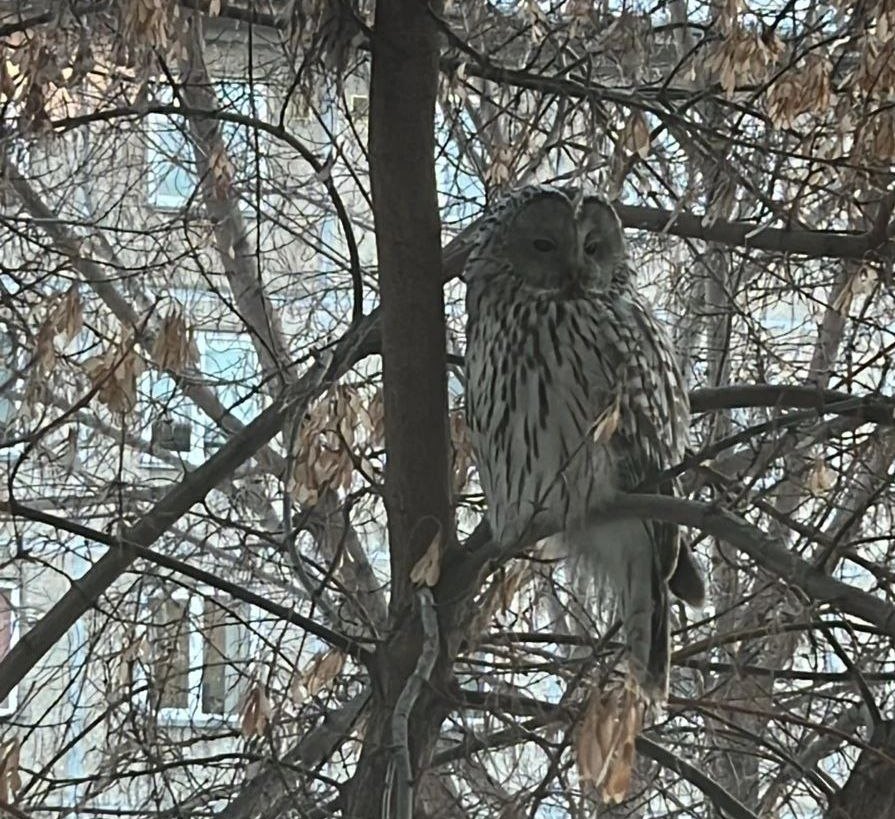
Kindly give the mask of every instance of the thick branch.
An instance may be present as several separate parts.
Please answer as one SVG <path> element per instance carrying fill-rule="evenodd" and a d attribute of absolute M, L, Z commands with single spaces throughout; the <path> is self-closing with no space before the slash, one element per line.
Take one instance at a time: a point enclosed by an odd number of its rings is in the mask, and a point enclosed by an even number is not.
<path fill-rule="evenodd" d="M 788 550 L 777 541 L 769 537 L 756 527 L 728 511 L 704 503 L 663 496 L 641 495 L 622 496 L 613 509 L 613 516 L 624 515 L 667 521 L 696 528 L 728 543 L 752 557 L 762 568 L 803 591 L 813 599 L 829 603 L 839 609 L 875 625 L 895 639 L 895 607 L 881 599 L 829 576 Z"/>
<path fill-rule="evenodd" d="M 0 501 L 0 510 L 18 517 L 51 526 L 97 543 L 103 544 L 114 550 L 128 549 L 133 551 L 136 557 L 190 578 L 204 585 L 224 592 L 234 599 L 243 601 L 284 621 L 300 627 L 324 641 L 361 661 L 367 661 L 371 653 L 352 638 L 321 625 L 285 606 L 212 572 L 204 570 L 182 560 L 168 556 L 132 542 L 124 544 L 120 539 L 91 528 L 13 501 Z"/>
<path fill-rule="evenodd" d="M 868 743 L 870 747 L 862 751 L 846 783 L 831 801 L 825 819 L 857 819 L 861 817 L 890 817 L 895 815 L 895 765 L 892 760 L 895 756 L 895 720 L 884 720 L 875 727 Z"/>
<path fill-rule="evenodd" d="M 892 241 L 892 231 L 853 232 L 826 230 L 817 231 L 783 228 L 763 227 L 757 223 L 717 220 L 710 225 L 704 225 L 702 215 L 650 207 L 615 204 L 624 227 L 748 249 L 821 258 L 834 258 L 864 260 L 873 251 L 883 254 Z M 302 143 L 281 126 L 261 121 L 249 116 L 202 107 L 153 104 L 142 108 L 124 106 L 53 120 L 54 129 L 66 130 L 97 121 L 108 121 L 120 118 L 142 118 L 148 113 L 155 113 L 215 119 L 255 128 L 276 138 L 296 149 L 305 160 L 312 161 L 312 166 L 320 163 Z"/>
<path fill-rule="evenodd" d="M 892 239 L 873 232 L 862 233 L 831 231 L 815 231 L 762 227 L 756 223 L 715 221 L 710 225 L 703 225 L 703 217 L 696 214 L 682 213 L 678 214 L 664 209 L 617 204 L 616 208 L 625 227 L 701 240 L 714 243 L 750 249 L 815 257 L 862 259 L 869 253 L 880 248 Z"/>
<path fill-rule="evenodd" d="M 363 750 L 354 776 L 346 790 L 344 814 L 359 818 L 380 816 L 379 807 L 389 801 L 389 768 L 384 750 L 394 739 L 392 716 L 418 664 L 425 639 L 419 612 L 412 611 L 411 567 L 431 548 L 450 541 L 453 532 L 447 411 L 446 336 L 439 221 L 434 162 L 434 116 L 438 74 L 438 38 L 432 14 L 440 4 L 406 0 L 380 0 L 376 5 L 371 81 L 370 164 L 380 283 L 385 433 L 388 462 L 385 485 L 391 565 L 390 610 L 395 626 L 390 639 L 379 647 L 376 658 L 378 682 Z M 426 768 L 447 706 L 435 693 L 449 672 L 449 662 L 432 663 L 431 683 L 414 698 L 401 739 L 409 751 L 402 759 L 413 768 L 396 772 L 398 815 L 411 815 L 413 794 L 403 785 Z"/>
<path fill-rule="evenodd" d="M 618 496 L 611 509 L 593 512 L 593 522 L 628 517 L 666 521 L 694 528 L 726 542 L 749 555 L 765 570 L 804 592 L 813 599 L 829 603 L 838 609 L 876 626 L 883 632 L 895 639 L 895 606 L 869 593 L 835 579 L 789 551 L 783 545 L 740 517 L 711 504 L 665 496 L 629 494 Z M 488 542 L 487 525 L 482 524 L 470 535 L 466 545 L 469 551 L 452 557 L 445 567 L 439 586 L 440 596 L 465 594 L 470 587 L 469 578 L 490 566 L 495 566 L 520 553 L 529 545 L 561 530 L 558 522 L 544 515 L 535 519 L 520 543 L 503 548 L 493 542 Z"/>

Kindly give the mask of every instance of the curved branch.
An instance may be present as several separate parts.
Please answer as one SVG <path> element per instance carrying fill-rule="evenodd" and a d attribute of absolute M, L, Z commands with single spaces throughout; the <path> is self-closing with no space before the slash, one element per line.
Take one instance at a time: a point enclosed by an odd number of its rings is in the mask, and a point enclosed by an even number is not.
<path fill-rule="evenodd" d="M 841 391 L 823 390 L 807 386 L 768 384 L 736 384 L 719 387 L 694 389 L 690 394 L 691 410 L 698 413 L 740 408 L 789 408 L 814 409 L 818 414 L 831 413 L 858 417 L 864 420 L 887 426 L 895 425 L 895 399 L 883 396 L 856 396 Z"/>
<path fill-rule="evenodd" d="M 616 498 L 611 509 L 595 511 L 588 519 L 588 523 L 631 517 L 664 521 L 694 528 L 728 543 L 748 555 L 767 571 L 801 590 L 811 598 L 828 603 L 843 611 L 876 626 L 895 640 L 895 606 L 869 593 L 835 579 L 789 551 L 776 540 L 743 519 L 712 504 L 661 495 L 624 494 Z M 458 600 L 475 591 L 479 583 L 470 583 L 470 577 L 478 578 L 489 568 L 495 568 L 510 558 L 518 555 L 535 542 L 555 534 L 562 528 L 556 520 L 545 514 L 534 519 L 518 543 L 501 546 L 490 539 L 487 523 L 483 521 L 467 539 L 464 551 L 447 555 L 439 585 L 441 598 Z"/>
<path fill-rule="evenodd" d="M 753 558 L 761 567 L 791 585 L 799 588 L 811 598 L 829 603 L 841 610 L 875 625 L 895 639 L 895 606 L 869 593 L 833 578 L 783 547 L 779 542 L 736 515 L 707 503 L 656 495 L 627 495 L 619 498 L 612 510 L 612 517 L 628 516 L 665 521 L 695 528 L 726 542 Z"/>

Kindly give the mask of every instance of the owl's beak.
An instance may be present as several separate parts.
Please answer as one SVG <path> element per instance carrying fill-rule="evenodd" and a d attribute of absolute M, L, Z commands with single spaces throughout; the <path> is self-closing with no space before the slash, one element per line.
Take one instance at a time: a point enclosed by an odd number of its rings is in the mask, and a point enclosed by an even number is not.
<path fill-rule="evenodd" d="M 586 269 L 578 264 L 567 268 L 566 283 L 564 290 L 567 298 L 576 298 L 582 296 L 585 291 L 585 283 L 587 278 Z"/>
<path fill-rule="evenodd" d="M 583 288 L 588 276 L 588 269 L 584 258 L 577 258 L 572 260 L 567 269 L 567 279 L 569 286 L 579 290 Z"/>

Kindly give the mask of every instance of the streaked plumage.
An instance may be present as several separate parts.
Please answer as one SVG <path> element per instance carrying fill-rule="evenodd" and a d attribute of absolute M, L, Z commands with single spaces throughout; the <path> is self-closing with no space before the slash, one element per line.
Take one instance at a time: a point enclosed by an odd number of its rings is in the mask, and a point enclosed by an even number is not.
<path fill-rule="evenodd" d="M 668 588 L 693 603 L 701 602 L 703 584 L 686 549 L 679 553 L 677 527 L 627 519 L 588 527 L 582 523 L 588 512 L 609 505 L 617 492 L 631 490 L 647 477 L 679 461 L 683 457 L 689 421 L 689 405 L 678 365 L 666 334 L 634 290 L 621 226 L 611 206 L 601 198 L 552 188 L 528 186 L 502 201 L 486 215 L 466 267 L 467 297 L 467 415 L 493 533 L 503 543 L 514 543 L 537 511 L 547 511 L 564 521 L 563 541 L 575 555 L 583 557 L 616 592 L 624 622 L 632 668 L 646 693 L 655 700 L 664 698 L 667 687 L 668 651 Z M 612 415 L 602 428 L 601 442 L 595 441 L 594 424 Z"/>

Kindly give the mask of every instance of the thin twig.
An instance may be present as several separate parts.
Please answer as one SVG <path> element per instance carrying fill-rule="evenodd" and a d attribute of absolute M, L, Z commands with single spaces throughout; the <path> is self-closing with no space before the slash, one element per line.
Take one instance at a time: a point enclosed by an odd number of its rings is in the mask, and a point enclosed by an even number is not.
<path fill-rule="evenodd" d="M 414 795 L 408 729 L 410 714 L 419 697 L 423 684 L 429 681 L 438 656 L 439 644 L 438 622 L 431 588 L 421 588 L 416 595 L 420 608 L 420 617 L 423 633 L 423 641 L 417 664 L 398 698 L 392 717 L 392 737 L 394 758 L 389 766 L 389 779 L 393 785 L 394 799 L 394 814 L 384 811 L 384 815 L 392 815 L 397 819 L 412 819 Z"/>

